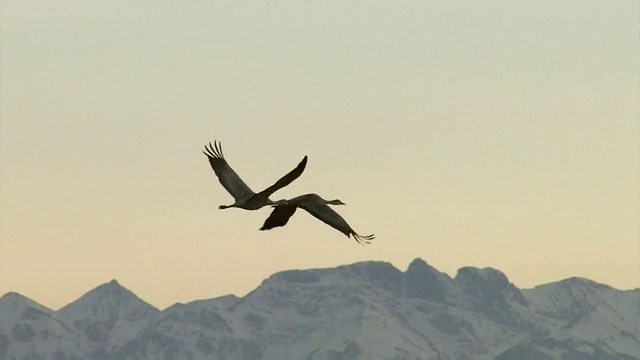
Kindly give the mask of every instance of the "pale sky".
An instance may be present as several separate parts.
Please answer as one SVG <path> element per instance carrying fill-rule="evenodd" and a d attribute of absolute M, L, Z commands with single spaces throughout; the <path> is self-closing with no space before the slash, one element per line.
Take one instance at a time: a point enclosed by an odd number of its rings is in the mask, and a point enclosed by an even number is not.
<path fill-rule="evenodd" d="M 157 307 L 229 294 L 243 295 L 280 270 L 328 267 L 367 260 L 387 260 L 402 270 L 417 256 L 452 276 L 463 266 L 500 268 L 518 287 L 529 287 L 578 275 L 622 289 L 640 287 L 640 10 L 638 1 L 345 1 L 133 1 L 1 0 L 0 295 L 14 290 L 55 310 L 112 278 Z M 221 140 L 228 162 L 255 191 L 268 186 L 308 155 L 308 166 L 300 178 L 271 197 L 278 200 L 313 191 L 328 199 L 339 198 L 348 205 L 336 208 L 359 234 L 376 233 L 375 243 L 364 247 L 300 210 L 285 227 L 265 232 L 257 231 L 271 211 L 218 210 L 233 199 L 218 182 L 201 150 L 213 139 Z"/>

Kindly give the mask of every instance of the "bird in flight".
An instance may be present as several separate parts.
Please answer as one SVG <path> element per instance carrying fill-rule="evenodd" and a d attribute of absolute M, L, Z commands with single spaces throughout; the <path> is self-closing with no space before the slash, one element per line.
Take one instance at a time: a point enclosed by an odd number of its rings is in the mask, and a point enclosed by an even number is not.
<path fill-rule="evenodd" d="M 272 201 L 269 197 L 278 190 L 288 185 L 300 176 L 306 167 L 307 161 L 307 156 L 291 171 L 282 177 L 274 184 L 257 193 L 251 190 L 232 168 L 228 164 L 224 157 L 220 143 L 214 140 L 214 145 L 208 144 L 203 152 L 206 155 L 213 170 L 222 185 L 234 198 L 235 202 L 230 205 L 220 205 L 218 209 L 224 209 L 234 207 L 249 210 L 256 210 L 268 205 L 273 205 L 286 204 L 287 200 Z"/>
<path fill-rule="evenodd" d="M 375 234 L 367 235 L 360 235 L 354 231 L 342 216 L 329 207 L 329 205 L 346 205 L 338 199 L 328 201 L 316 194 L 311 193 L 298 196 L 280 203 L 272 205 L 274 209 L 270 215 L 265 221 L 260 230 L 267 230 L 286 225 L 295 212 L 297 208 L 301 208 L 305 210 L 315 217 L 349 237 L 353 236 L 355 241 L 362 244 L 368 244 L 375 238 Z"/>

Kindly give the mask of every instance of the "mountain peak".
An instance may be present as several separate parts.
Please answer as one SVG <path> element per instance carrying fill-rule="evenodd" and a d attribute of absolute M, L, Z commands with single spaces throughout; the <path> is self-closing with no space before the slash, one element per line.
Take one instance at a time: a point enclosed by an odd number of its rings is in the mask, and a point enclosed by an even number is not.
<path fill-rule="evenodd" d="M 4 295 L 0 298 L 0 354 L 2 354 L 3 334 L 8 334 L 17 341 L 28 343 L 40 336 L 38 329 L 44 327 L 53 330 L 53 328 L 58 328 L 61 323 L 60 318 L 54 311 L 16 292 L 11 292 Z M 4 340 L 8 339 L 5 336 Z"/>
<path fill-rule="evenodd" d="M 101 285 L 93 289 L 93 291 L 103 292 L 110 293 L 117 296 L 125 296 L 129 294 L 133 295 L 133 293 L 120 284 L 116 279 L 113 279 L 108 282 Z"/>
<path fill-rule="evenodd" d="M 571 277 L 556 282 L 540 285 L 533 288 L 525 290 L 527 293 L 531 293 L 534 289 L 538 294 L 545 294 L 546 297 L 552 297 L 557 299 L 563 296 L 574 298 L 579 302 L 583 302 L 588 301 L 596 303 L 607 297 L 611 294 L 616 292 L 617 290 L 605 284 L 603 284 L 581 277 Z"/>
<path fill-rule="evenodd" d="M 429 266 L 427 262 L 421 258 L 418 257 L 416 258 L 410 262 L 409 267 L 419 265 L 417 266 L 424 265 Z"/>
<path fill-rule="evenodd" d="M 131 291 L 120 284 L 116 279 L 113 279 L 108 282 L 102 284 L 87 292 L 78 299 L 62 308 L 61 311 L 65 311 L 64 309 L 73 305 L 77 305 L 82 302 L 109 301 L 123 302 L 134 301 L 138 301 L 145 302 L 140 299 Z"/>
<path fill-rule="evenodd" d="M 579 319 L 585 314 L 589 312 L 619 291 L 611 287 L 591 280 L 579 277 L 571 277 L 566 279 L 551 283 L 540 285 L 532 289 L 523 290 L 525 296 L 537 311 L 548 315 L 556 319 L 562 319 L 570 323 Z"/>
<path fill-rule="evenodd" d="M 465 296 L 466 300 L 473 308 L 482 313 L 489 318 L 500 323 L 510 323 L 516 320 L 518 316 L 516 308 L 519 306 L 526 306 L 527 302 L 519 289 L 509 281 L 505 274 L 493 268 L 488 267 L 481 269 L 475 267 L 467 266 L 459 269 L 456 276 L 453 281 Z"/>
<path fill-rule="evenodd" d="M 451 280 L 449 276 L 440 272 L 420 258 L 416 258 L 410 264 L 403 276 L 403 291 L 404 295 L 410 298 L 414 298 L 437 302 L 444 302 L 447 295 L 447 289 L 451 284 Z"/>
<path fill-rule="evenodd" d="M 569 287 L 584 287 L 602 290 L 606 291 L 611 290 L 615 290 L 611 286 L 594 281 L 586 278 L 574 276 L 575 277 L 570 277 L 566 279 L 558 281 L 557 284 L 562 286 Z"/>
<path fill-rule="evenodd" d="M 510 282 L 505 274 L 498 270 L 490 267 L 486 267 L 482 269 L 470 266 L 459 268 L 454 281 L 460 286 L 463 291 L 469 291 L 474 293 L 478 290 L 485 289 L 489 289 L 492 291 L 497 291 L 504 294 L 514 293 L 515 292 L 519 293 L 519 290 Z M 519 296 L 517 300 L 522 303 L 525 299 Z"/>
<path fill-rule="evenodd" d="M 265 282 L 288 283 L 312 283 L 329 282 L 333 283 L 357 281 L 359 284 L 363 281 L 373 283 L 394 293 L 399 293 L 402 272 L 389 263 L 381 261 L 365 261 L 352 264 L 330 268 L 299 270 L 288 270 L 279 272 L 269 277 Z"/>
<path fill-rule="evenodd" d="M 33 301 L 17 292 L 9 292 L 0 297 L 0 304 L 7 302 L 18 302 Z"/>
<path fill-rule="evenodd" d="M 20 302 L 24 301 L 29 300 L 28 298 L 16 292 L 9 292 L 0 297 L 0 304 L 3 304 L 9 302 Z"/>
<path fill-rule="evenodd" d="M 345 266 L 336 268 L 351 276 L 357 278 L 361 278 L 369 282 L 380 286 L 385 289 L 394 293 L 400 293 L 401 289 L 400 285 L 401 283 L 402 272 L 395 267 L 390 263 L 382 261 L 364 261 Z"/>
<path fill-rule="evenodd" d="M 4 317 L 3 316 L 4 312 L 8 312 L 19 313 L 24 312 L 26 309 L 31 308 L 43 312 L 54 312 L 50 309 L 16 292 L 9 292 L 0 297 L 0 318 Z"/>
<path fill-rule="evenodd" d="M 131 338 L 132 334 L 147 324 L 150 320 L 159 310 L 139 298 L 132 292 L 121 285 L 114 279 L 91 290 L 78 299 L 59 310 L 61 314 L 73 320 L 74 327 L 88 340 L 95 343 L 103 343 L 110 339 L 118 344 Z"/>

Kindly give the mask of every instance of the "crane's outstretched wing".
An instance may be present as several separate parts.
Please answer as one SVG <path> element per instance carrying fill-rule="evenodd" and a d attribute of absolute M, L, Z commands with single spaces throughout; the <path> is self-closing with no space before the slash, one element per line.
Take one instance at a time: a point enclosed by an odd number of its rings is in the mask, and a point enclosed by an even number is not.
<path fill-rule="evenodd" d="M 295 168 L 285 175 L 279 179 L 276 183 L 261 191 L 259 194 L 263 196 L 269 197 L 278 190 L 288 185 L 296 179 L 302 174 L 306 167 L 307 161 L 308 159 L 306 154 L 299 164 Z"/>
<path fill-rule="evenodd" d="M 293 205 L 278 205 L 280 206 L 275 206 L 273 211 L 265 221 L 263 225 L 259 230 L 268 230 L 277 227 L 281 227 L 287 224 L 287 223 L 291 217 L 296 211 L 297 207 Z"/>
<path fill-rule="evenodd" d="M 290 200 L 288 205 L 277 205 L 260 230 L 268 230 L 272 228 L 284 226 L 295 212 L 297 206 L 305 210 L 315 217 L 320 220 L 349 237 L 353 236 L 354 240 L 360 243 L 369 243 L 375 238 L 375 234 L 367 235 L 361 235 L 355 232 L 344 219 L 344 218 L 332 209 L 326 203 L 321 197 L 316 194 L 305 194 Z"/>
<path fill-rule="evenodd" d="M 346 221 L 346 220 L 330 207 L 322 198 L 315 194 L 307 194 L 302 196 L 298 197 L 297 205 L 301 208 L 305 210 L 318 219 L 349 237 L 353 236 L 354 240 L 359 243 L 369 243 L 375 238 L 375 234 L 367 235 L 361 235 L 355 232 Z"/>
<path fill-rule="evenodd" d="M 206 144 L 203 152 L 207 157 L 212 168 L 224 188 L 233 196 L 236 201 L 255 195 L 255 193 L 249 188 L 232 168 L 228 164 L 223 155 L 220 143 L 215 141 L 213 147 L 210 142 L 207 148 Z"/>

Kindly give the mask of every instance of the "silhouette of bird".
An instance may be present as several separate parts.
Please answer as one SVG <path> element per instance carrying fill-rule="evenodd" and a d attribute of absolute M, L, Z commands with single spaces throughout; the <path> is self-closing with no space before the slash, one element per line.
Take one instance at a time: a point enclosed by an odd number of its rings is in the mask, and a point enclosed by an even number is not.
<path fill-rule="evenodd" d="M 229 165 L 224 157 L 220 143 L 215 141 L 213 147 L 210 142 L 203 152 L 206 155 L 213 170 L 222 185 L 234 198 L 235 202 L 230 205 L 220 205 L 218 209 L 224 209 L 234 207 L 249 210 L 256 210 L 268 205 L 286 204 L 286 200 L 272 201 L 269 197 L 278 190 L 288 185 L 302 174 L 307 164 L 307 156 L 291 171 L 278 180 L 276 183 L 257 193 L 251 190 L 246 184 Z"/>
<path fill-rule="evenodd" d="M 302 208 L 315 217 L 349 237 L 353 236 L 354 240 L 359 243 L 369 243 L 375 238 L 374 234 L 362 236 L 356 233 L 344 219 L 342 216 L 329 207 L 329 205 L 346 205 L 338 199 L 328 201 L 316 194 L 311 193 L 298 196 L 281 203 L 273 205 L 274 209 L 270 215 L 265 221 L 260 230 L 267 230 L 286 225 L 295 212 L 297 208 Z"/>

